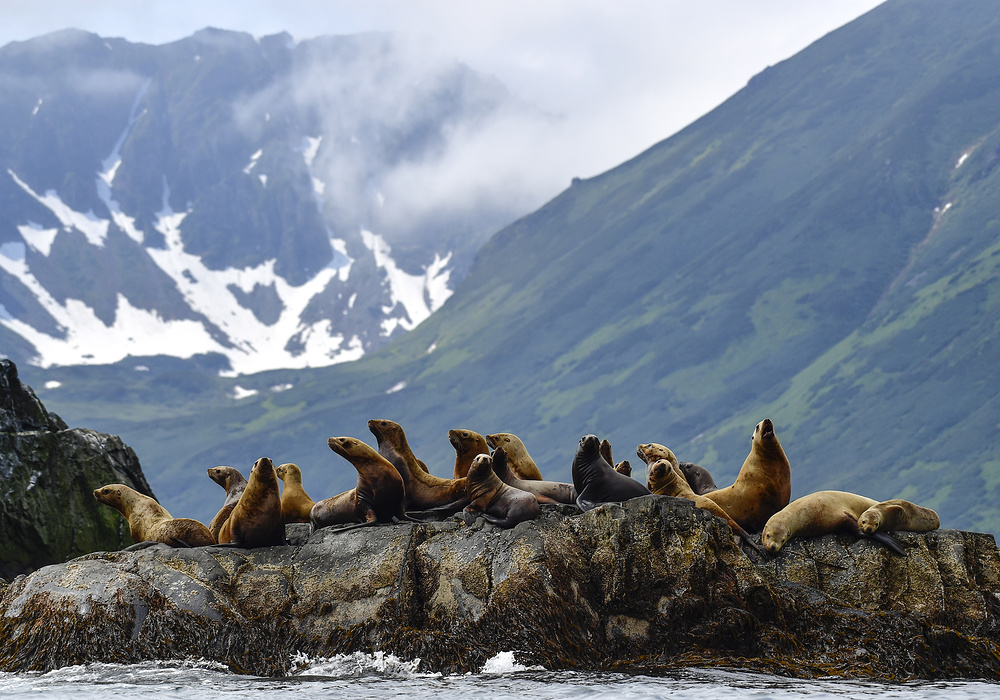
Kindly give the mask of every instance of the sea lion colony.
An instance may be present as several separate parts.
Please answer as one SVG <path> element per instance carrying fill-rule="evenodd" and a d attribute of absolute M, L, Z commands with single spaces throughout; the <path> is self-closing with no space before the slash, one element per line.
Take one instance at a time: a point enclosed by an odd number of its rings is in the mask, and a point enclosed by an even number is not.
<path fill-rule="evenodd" d="M 480 517 L 499 527 L 510 527 L 539 515 L 539 504 L 571 504 L 585 511 L 604 504 L 654 494 L 686 498 L 726 522 L 737 541 L 759 553 L 777 554 L 790 538 L 844 532 L 872 539 L 903 555 L 903 549 L 888 532 L 900 530 L 927 531 L 940 526 L 936 512 L 901 499 L 882 501 L 842 491 L 819 491 L 790 502 L 790 466 L 769 418 L 755 425 L 749 452 L 733 484 L 719 489 L 707 469 L 689 462 L 679 462 L 672 451 L 660 443 L 640 443 L 635 452 L 646 465 L 646 483 L 633 479 L 627 460 L 614 465 L 610 443 L 590 434 L 580 439 L 572 463 L 573 483 L 545 481 L 522 441 L 511 433 L 480 434 L 466 429 L 452 429 L 447 435 L 456 452 L 454 478 L 435 477 L 413 453 L 399 423 L 375 418 L 368 425 L 377 442 L 377 449 L 354 437 L 330 437 L 329 448 L 352 464 L 359 474 L 355 489 L 313 502 L 303 488 L 301 470 L 290 462 L 275 468 L 269 458 L 258 459 L 246 480 L 235 467 L 217 466 L 207 472 L 226 492 L 224 503 L 209 528 L 191 519 L 174 519 L 156 501 L 115 483 L 94 490 L 95 499 L 118 510 L 128 521 L 134 542 L 160 542 L 174 546 L 224 545 L 248 548 L 284 544 L 284 524 L 309 521 L 313 529 L 346 525 L 337 531 L 419 518 L 421 513 L 455 514 L 469 525 Z M 760 533 L 763 550 L 751 538 L 750 533 Z"/>

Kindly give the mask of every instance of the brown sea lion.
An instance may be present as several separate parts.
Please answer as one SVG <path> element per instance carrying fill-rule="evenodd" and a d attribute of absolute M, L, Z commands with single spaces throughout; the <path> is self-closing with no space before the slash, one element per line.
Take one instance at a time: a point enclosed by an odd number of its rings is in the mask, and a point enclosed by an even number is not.
<path fill-rule="evenodd" d="M 861 532 L 866 535 L 872 535 L 877 532 L 888 531 L 916 531 L 920 532 L 935 530 L 940 527 L 940 520 L 938 515 L 934 510 L 919 506 L 911 502 L 900 499 L 891 499 L 873 505 L 866 509 L 858 518 L 858 526 Z"/>
<path fill-rule="evenodd" d="M 787 505 L 790 497 L 790 473 L 789 462 L 775 434 L 771 419 L 765 419 L 757 424 L 753 433 L 751 449 L 732 485 L 704 495 L 717 503 L 748 532 L 760 532 L 769 518 Z"/>
<path fill-rule="evenodd" d="M 282 480 L 283 486 L 280 497 L 283 523 L 305 523 L 310 522 L 310 511 L 315 503 L 304 490 L 302 483 L 301 469 L 295 463 L 284 463 L 275 468 L 276 475 Z"/>
<path fill-rule="evenodd" d="M 516 435 L 509 433 L 497 433 L 486 436 L 487 443 L 492 449 L 503 448 L 507 455 L 509 468 L 520 480 L 543 480 L 542 476 L 534 461 L 530 456 L 522 441 Z"/>
<path fill-rule="evenodd" d="M 247 485 L 232 512 L 220 531 L 219 543 L 242 548 L 251 548 L 280 545 L 285 544 L 285 532 L 281 509 L 278 481 L 272 462 L 269 458 L 263 457 L 256 461 L 251 470 Z"/>
<path fill-rule="evenodd" d="M 115 509 L 128 521 L 132 541 L 137 544 L 141 542 L 158 542 L 172 546 L 192 547 L 216 544 L 216 539 L 205 525 L 196 520 L 185 518 L 175 518 L 154 499 L 121 484 L 110 484 L 94 490 L 93 494 L 96 500 Z"/>
<path fill-rule="evenodd" d="M 403 480 L 396 467 L 374 449 L 362 441 L 352 437 L 329 437 L 328 442 L 330 449 L 351 463 L 357 471 L 358 476 L 355 488 L 333 497 L 316 502 L 311 511 L 310 520 L 315 528 L 344 523 L 359 523 L 370 524 L 391 522 L 406 519 L 404 508 L 405 493 Z"/>
<path fill-rule="evenodd" d="M 600 451 L 602 456 L 609 465 L 610 463 L 617 472 L 626 476 L 631 477 L 632 472 L 631 463 L 627 460 L 622 460 L 621 462 L 615 463 L 612 452 L 611 444 L 607 439 L 603 439 L 600 444 Z"/>
<path fill-rule="evenodd" d="M 858 517 L 877 502 L 873 499 L 853 493 L 840 491 L 818 491 L 795 500 L 769 518 L 763 529 L 762 544 L 769 553 L 776 554 L 792 537 L 811 537 L 841 532 L 864 537 L 858 526 Z M 875 533 L 872 537 L 898 554 L 904 554 L 904 550 L 894 539 L 883 533 Z"/>
<path fill-rule="evenodd" d="M 576 501 L 577 505 L 585 512 L 606 502 L 619 502 L 651 493 L 647 488 L 636 480 L 618 473 L 600 454 L 599 439 L 594 435 L 585 435 L 580 441 L 572 465 L 573 483 L 578 495 Z"/>
<path fill-rule="evenodd" d="M 493 459 L 494 473 L 507 485 L 533 494 L 540 504 L 553 504 L 558 503 L 576 505 L 577 492 L 573 484 L 543 480 L 524 480 L 517 477 L 509 468 L 509 461 L 506 457 L 506 451 L 502 448 L 497 448 L 504 453 L 504 459 Z"/>
<path fill-rule="evenodd" d="M 615 471 L 627 477 L 631 477 L 632 473 L 632 468 L 629 460 L 623 460 L 614 466 Z"/>
<path fill-rule="evenodd" d="M 471 430 L 459 429 L 453 429 L 448 432 L 449 440 L 456 451 L 456 460 L 454 468 L 454 479 L 463 478 L 467 475 L 473 459 L 480 454 L 489 454 L 489 448 L 485 438 L 480 434 Z"/>
<path fill-rule="evenodd" d="M 659 443 L 646 443 L 638 445 L 636 451 L 637 455 L 647 466 L 653 462 L 662 459 L 668 461 L 672 466 L 677 467 L 679 463 L 675 455 L 670 449 Z"/>
<path fill-rule="evenodd" d="M 382 419 L 373 419 L 367 424 L 378 442 L 378 452 L 386 459 L 395 466 L 403 480 L 406 497 L 406 509 L 413 511 L 441 508 L 458 510 L 464 507 L 468 502 L 465 478 L 447 479 L 434 476 L 421 469 L 409 446 L 403 429 L 394 421 Z"/>
<path fill-rule="evenodd" d="M 239 471 L 232 467 L 226 466 L 218 466 L 207 470 L 211 479 L 226 490 L 226 498 L 222 507 L 207 527 L 217 540 L 222 528 L 246 487 L 247 481 Z"/>
<path fill-rule="evenodd" d="M 702 495 L 695 493 L 678 468 L 663 458 L 648 464 L 646 485 L 652 494 L 672 496 L 683 498 L 693 501 L 695 505 L 726 521 L 734 535 L 763 556 L 764 552 L 744 529 L 725 512 L 718 504 Z"/>
<path fill-rule="evenodd" d="M 533 494 L 515 488 L 503 483 L 494 472 L 494 462 L 501 459 L 506 461 L 505 451 L 501 448 L 494 452 L 493 456 L 482 454 L 475 457 L 469 470 L 467 478 L 467 484 L 469 503 L 463 511 L 463 518 L 467 524 L 472 524 L 476 517 L 482 517 L 488 522 L 498 527 L 510 528 L 523 521 L 537 518 L 540 512 L 538 502 Z"/>

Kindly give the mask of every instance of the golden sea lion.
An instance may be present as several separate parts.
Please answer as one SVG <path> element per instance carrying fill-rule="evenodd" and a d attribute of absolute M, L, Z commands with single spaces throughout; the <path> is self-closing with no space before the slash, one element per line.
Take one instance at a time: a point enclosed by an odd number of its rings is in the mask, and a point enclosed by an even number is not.
<path fill-rule="evenodd" d="M 283 486 L 280 497 L 283 523 L 305 523 L 310 522 L 310 512 L 313 506 L 314 502 L 305 491 L 302 485 L 302 477 L 300 468 L 295 463 L 284 463 L 275 468 L 276 475 L 282 480 Z"/>
<path fill-rule="evenodd" d="M 218 539 L 221 529 L 231 513 L 246 486 L 247 481 L 239 471 L 232 467 L 226 466 L 218 466 L 207 470 L 211 479 L 226 490 L 226 498 L 222 507 L 210 523 L 208 527 L 213 536 Z"/>
<path fill-rule="evenodd" d="M 505 451 L 501 448 L 494 452 L 493 456 L 482 454 L 475 457 L 469 470 L 467 478 L 467 486 L 469 502 L 463 512 L 463 518 L 467 524 L 472 524 L 477 516 L 498 527 L 509 528 L 523 521 L 537 518 L 540 512 L 538 502 L 532 494 L 510 486 L 501 481 L 494 471 L 494 461 L 500 459 L 506 460 Z"/>
<path fill-rule="evenodd" d="M 648 465 L 646 487 L 654 494 L 684 498 L 692 501 L 698 507 L 726 521 L 734 535 L 763 556 L 764 552 L 744 529 L 725 512 L 718 504 L 702 495 L 696 494 L 692 489 L 679 468 L 665 459 L 659 459 Z"/>
<path fill-rule="evenodd" d="M 853 493 L 840 491 L 818 491 L 795 500 L 769 518 L 763 529 L 762 544 L 769 553 L 776 554 L 792 537 L 813 537 L 833 533 L 843 533 L 864 536 L 858 526 L 858 517 L 877 502 L 873 499 Z M 883 533 L 876 533 L 871 537 L 899 554 L 905 554 L 898 542 Z"/>
<path fill-rule="evenodd" d="M 707 493 L 706 497 L 716 502 L 737 522 L 748 532 L 760 532 L 770 517 L 789 504 L 790 494 L 790 473 L 789 462 L 775 434 L 771 419 L 765 419 L 756 425 L 752 438 L 751 449 L 740 470 L 734 483 L 730 486 Z"/>
<path fill-rule="evenodd" d="M 646 443 L 637 446 L 637 455 L 648 465 L 658 459 L 664 459 L 679 469 L 695 494 L 703 495 L 718 488 L 707 469 L 690 462 L 679 462 L 674 454 L 669 448 L 657 443 Z"/>
<path fill-rule="evenodd" d="M 438 508 L 459 510 L 468 503 L 467 490 L 465 478 L 447 479 L 432 475 L 420 467 L 408 444 L 404 431 L 396 422 L 384 419 L 373 419 L 367 424 L 378 442 L 378 452 L 397 469 L 404 483 L 407 510 L 415 511 Z"/>
<path fill-rule="evenodd" d="M 351 463 L 358 473 L 356 488 L 333 497 L 316 502 L 311 511 L 310 520 L 316 529 L 336 524 L 351 523 L 373 524 L 398 521 L 406 518 L 404 510 L 405 493 L 403 480 L 396 467 L 374 449 L 362 441 L 351 437 L 332 437 L 327 440 L 330 449 Z"/>
<path fill-rule="evenodd" d="M 454 468 L 454 479 L 463 478 L 467 475 L 473 459 L 480 454 L 489 454 L 489 449 L 486 439 L 480 434 L 471 430 L 459 429 L 453 429 L 448 432 L 450 442 L 456 451 L 456 460 Z"/>
<path fill-rule="evenodd" d="M 113 508 L 126 518 L 129 525 L 131 537 L 134 543 L 149 541 L 175 546 L 193 547 L 216 544 L 216 539 L 205 525 L 196 520 L 187 518 L 175 518 L 154 499 L 121 484 L 110 484 L 92 491 L 96 500 Z"/>
<path fill-rule="evenodd" d="M 272 462 L 269 458 L 263 457 L 256 461 L 251 470 L 247 485 L 232 512 L 220 531 L 219 543 L 244 548 L 251 548 L 280 545 L 285 544 L 285 532 L 281 509 L 278 481 Z"/>
<path fill-rule="evenodd" d="M 919 506 L 911 502 L 900 499 L 892 499 L 872 505 L 858 517 L 858 527 L 863 534 L 868 535 L 883 531 L 916 531 L 920 532 L 935 530 L 940 527 L 940 520 L 938 515 L 934 510 Z"/>
<path fill-rule="evenodd" d="M 542 480 L 543 478 L 538 468 L 521 440 L 516 435 L 509 433 L 498 433 L 485 436 L 489 447 L 496 449 L 502 447 L 507 455 L 509 468 L 520 480 Z"/>

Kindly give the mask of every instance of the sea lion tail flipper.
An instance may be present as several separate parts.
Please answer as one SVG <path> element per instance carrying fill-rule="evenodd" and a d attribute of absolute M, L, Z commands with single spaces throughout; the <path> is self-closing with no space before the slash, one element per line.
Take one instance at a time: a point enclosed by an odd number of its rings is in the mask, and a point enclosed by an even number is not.
<path fill-rule="evenodd" d="M 887 534 L 880 532 L 876 532 L 869 537 L 878 542 L 896 554 L 905 557 L 906 553 L 897 539 Z"/>

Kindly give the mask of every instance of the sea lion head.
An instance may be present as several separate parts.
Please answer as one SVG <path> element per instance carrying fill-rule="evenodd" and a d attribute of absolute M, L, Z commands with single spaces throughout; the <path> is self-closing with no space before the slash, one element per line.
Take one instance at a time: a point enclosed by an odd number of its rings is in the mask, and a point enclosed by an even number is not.
<path fill-rule="evenodd" d="M 207 470 L 208 474 L 213 481 L 221 486 L 228 492 L 235 485 L 246 483 L 246 479 L 235 468 L 228 466 L 217 466 Z"/>
<path fill-rule="evenodd" d="M 271 486 L 277 491 L 277 476 L 271 459 L 266 457 L 261 457 L 256 461 L 251 469 L 249 481 L 256 482 L 258 485 Z"/>
<path fill-rule="evenodd" d="M 866 510 L 862 513 L 858 519 L 858 526 L 860 531 L 865 535 L 871 535 L 878 531 L 882 525 L 883 521 L 883 515 L 881 510 L 873 507 Z"/>
<path fill-rule="evenodd" d="M 653 493 L 663 493 L 659 489 L 667 485 L 669 482 L 673 473 L 670 464 L 664 459 L 658 459 L 649 464 L 647 468 L 647 474 L 646 487 Z"/>
<path fill-rule="evenodd" d="M 382 443 L 384 439 L 394 444 L 406 444 L 406 439 L 401 426 L 393 421 L 385 419 L 371 419 L 368 423 L 369 430 L 372 432 L 378 442 Z"/>
<path fill-rule="evenodd" d="M 494 458 L 487 454 L 480 454 L 473 459 L 469 469 L 468 482 L 477 482 L 481 481 L 488 476 L 488 473 L 493 473 L 493 466 Z"/>
<path fill-rule="evenodd" d="M 773 423 L 770 419 L 766 418 L 755 426 L 755 429 L 752 436 L 752 442 L 760 442 L 764 443 L 770 440 L 773 440 L 775 436 Z"/>
<path fill-rule="evenodd" d="M 762 545 L 769 554 L 777 554 L 788 540 L 791 535 L 783 522 L 772 517 L 766 524 L 762 532 Z"/>
<path fill-rule="evenodd" d="M 481 435 L 473 431 L 462 429 L 451 429 L 448 434 L 449 440 L 456 451 L 459 455 L 464 454 L 470 450 L 479 447 L 485 453 L 488 448 L 488 444 L 485 438 Z"/>
<path fill-rule="evenodd" d="M 328 445 L 334 452 L 350 461 L 354 458 L 368 458 L 379 453 L 358 438 L 346 437 L 330 437 L 328 440 Z"/>
<path fill-rule="evenodd" d="M 301 470 L 295 463 L 285 463 L 275 467 L 275 473 L 283 482 L 291 480 L 291 483 L 301 483 Z"/>
<path fill-rule="evenodd" d="M 94 490 L 93 494 L 96 500 L 102 504 L 110 506 L 124 515 L 127 515 L 127 510 L 134 499 L 132 498 L 133 490 L 122 484 L 110 484 Z"/>
<path fill-rule="evenodd" d="M 663 445 L 656 443 L 646 443 L 637 446 L 637 455 L 647 465 L 659 459 L 665 459 L 672 465 L 676 466 L 678 463 L 677 458 L 671 450 Z"/>

